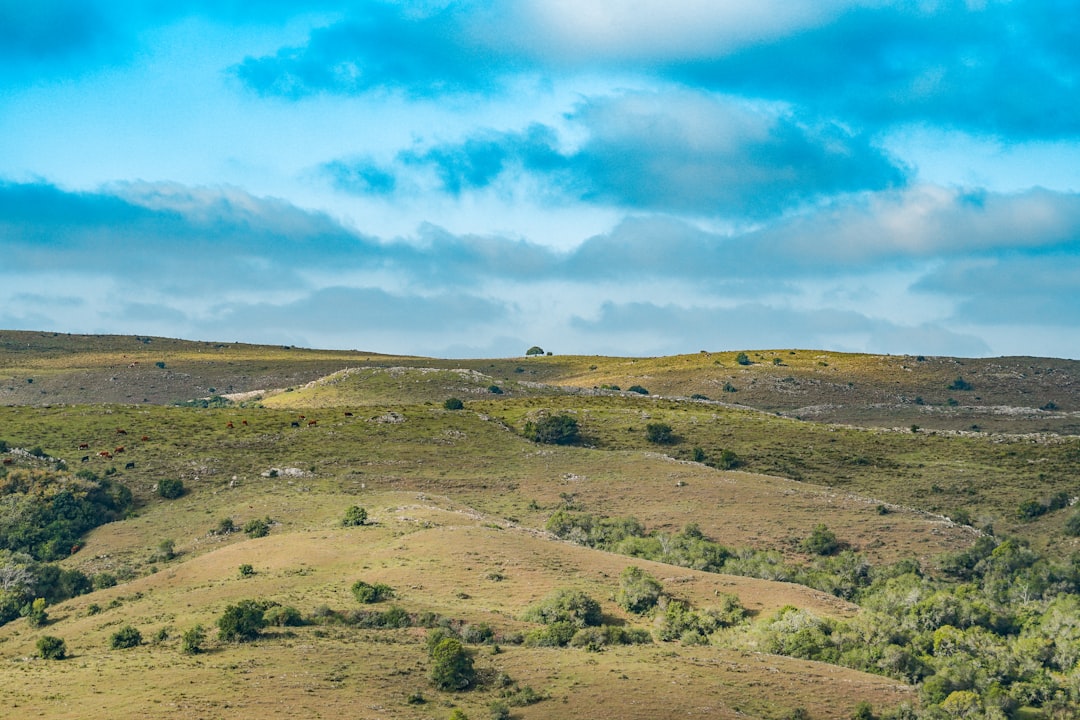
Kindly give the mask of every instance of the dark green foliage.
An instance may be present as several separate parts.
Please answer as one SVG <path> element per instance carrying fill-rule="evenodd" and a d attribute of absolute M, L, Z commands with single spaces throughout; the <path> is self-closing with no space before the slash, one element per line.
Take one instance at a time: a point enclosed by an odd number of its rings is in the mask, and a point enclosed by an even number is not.
<path fill-rule="evenodd" d="M 266 626 L 265 613 L 268 605 L 264 602 L 252 600 L 243 600 L 236 604 L 229 605 L 218 619 L 219 639 L 223 641 L 242 642 L 254 640 L 259 636 L 261 630 Z"/>
<path fill-rule="evenodd" d="M 211 534 L 218 535 L 227 535 L 233 533 L 238 529 L 231 517 L 226 517 L 219 521 L 218 525 L 211 532 Z"/>
<path fill-rule="evenodd" d="M 284 606 L 275 604 L 271 606 L 265 611 L 264 616 L 265 621 L 268 626 L 287 626 L 292 627 L 301 626 L 303 622 L 301 614 L 295 607 L 289 606 Z"/>
<path fill-rule="evenodd" d="M 0 477 L 0 497 L 4 510 L 0 515 L 0 549 L 27 553 L 39 560 L 56 560 L 69 556 L 83 534 L 98 526 L 122 517 L 132 504 L 131 493 L 127 488 L 106 479 L 98 479 L 92 475 L 74 476 L 62 471 L 15 469 Z"/>
<path fill-rule="evenodd" d="M 721 450 L 720 456 L 715 465 L 721 469 L 729 470 L 736 468 L 742 464 L 741 460 L 735 452 L 728 449 Z"/>
<path fill-rule="evenodd" d="M 969 391 L 973 389 L 973 385 L 959 376 L 947 387 L 951 390 L 962 391 Z"/>
<path fill-rule="evenodd" d="M 252 565 L 246 563 L 240 565 L 238 569 L 239 576 L 243 578 L 250 577 L 255 575 L 255 571 Z"/>
<path fill-rule="evenodd" d="M 142 643 L 142 637 L 140 631 L 136 628 L 130 625 L 126 625 L 111 635 L 109 645 L 113 649 L 124 649 L 136 647 Z"/>
<path fill-rule="evenodd" d="M 205 631 L 201 625 L 197 625 L 185 631 L 181 636 L 181 651 L 185 654 L 191 655 L 200 653 L 203 649 L 203 644 L 206 638 Z"/>
<path fill-rule="evenodd" d="M 524 433 L 527 438 L 540 443 L 560 445 L 571 445 L 577 443 L 580 438 L 578 423 L 576 419 L 568 415 L 560 414 L 542 417 L 534 422 L 528 422 L 525 427 Z"/>
<path fill-rule="evenodd" d="M 840 550 L 840 544 L 834 532 L 830 530 L 823 524 L 819 523 L 813 530 L 810 536 L 803 540 L 799 547 L 806 553 L 817 555 L 832 555 L 836 553 Z"/>
<path fill-rule="evenodd" d="M 226 398 L 219 395 L 211 395 L 211 397 L 178 402 L 173 404 L 178 407 L 207 408 L 224 408 L 233 406 L 234 402 Z"/>
<path fill-rule="evenodd" d="M 166 478 L 158 481 L 157 488 L 158 495 L 166 499 L 175 499 L 181 497 L 184 493 L 185 489 L 182 480 L 175 478 Z"/>
<path fill-rule="evenodd" d="M 494 394 L 500 395 L 504 392 L 500 386 L 496 385 L 492 385 L 488 387 L 489 393 Z"/>
<path fill-rule="evenodd" d="M 164 369 L 166 367 L 166 363 L 163 361 L 157 361 L 156 363 L 155 361 L 155 366 L 160 369 Z"/>
<path fill-rule="evenodd" d="M 671 426 L 667 423 L 657 422 L 655 423 L 648 423 L 646 426 L 646 438 L 651 442 L 657 444 L 674 444 L 676 441 L 676 437 Z"/>
<path fill-rule="evenodd" d="M 736 357 L 736 363 L 743 366 L 747 366 L 752 364 L 749 358 L 745 352 L 740 352 Z"/>
<path fill-rule="evenodd" d="M 394 597 L 394 591 L 390 586 L 380 583 L 370 584 L 362 580 L 358 580 L 351 586 L 351 590 L 357 601 L 363 604 L 367 604 L 376 603 Z"/>
<path fill-rule="evenodd" d="M 708 396 L 700 393 L 695 393 L 691 395 L 691 399 L 696 400 L 709 400 Z"/>
<path fill-rule="evenodd" d="M 686 600 L 668 599 L 664 605 L 660 625 L 657 631 L 659 639 L 666 641 L 678 640 L 686 644 L 704 644 L 710 635 L 718 630 L 741 622 L 746 612 L 735 595 L 724 594 L 718 597 L 719 605 L 713 608 L 695 609 Z"/>
<path fill-rule="evenodd" d="M 648 630 L 640 628 L 627 628 L 609 625 L 578 629 L 569 640 L 569 645 L 594 651 L 600 650 L 607 646 L 645 644 L 653 643 L 652 637 Z"/>
<path fill-rule="evenodd" d="M 1020 517 L 1026 520 L 1032 520 L 1046 513 L 1049 509 L 1044 504 L 1036 500 L 1029 500 L 1021 503 L 1018 508 L 1018 513 Z"/>
<path fill-rule="evenodd" d="M 695 462 L 701 463 L 705 463 L 707 459 L 706 453 L 704 449 L 699 447 L 694 447 L 691 454 L 691 459 Z"/>
<path fill-rule="evenodd" d="M 268 518 L 256 518 L 245 523 L 243 530 L 250 538 L 259 538 L 267 536 L 270 531 L 271 520 Z"/>
<path fill-rule="evenodd" d="M 1080 510 L 1069 517 L 1065 524 L 1064 529 L 1066 534 L 1073 537 L 1080 536 Z"/>
<path fill-rule="evenodd" d="M 48 616 L 46 610 L 46 602 L 44 598 L 38 598 L 24 608 L 24 614 L 30 627 L 41 628 L 48 622 Z"/>
<path fill-rule="evenodd" d="M 436 687 L 443 690 L 462 690 L 470 686 L 475 680 L 475 672 L 471 655 L 456 638 L 443 638 L 429 651 L 432 664 L 430 675 L 431 680 Z"/>
<path fill-rule="evenodd" d="M 544 355 L 544 350 L 538 346 L 532 346 L 525 352 L 526 356 L 531 356 Z"/>
<path fill-rule="evenodd" d="M 454 411 L 463 409 L 464 405 L 463 401 L 456 397 L 452 397 L 447 399 L 443 404 L 444 409 Z"/>
<path fill-rule="evenodd" d="M 643 395 L 648 395 L 650 394 L 648 390 L 642 386 L 636 384 L 629 387 L 628 391 Z"/>
<path fill-rule="evenodd" d="M 368 515 L 365 509 L 357 505 L 353 505 L 348 508 L 342 521 L 342 526 L 349 527 L 362 526 L 366 524 Z"/>
<path fill-rule="evenodd" d="M 602 620 L 600 604 L 582 591 L 567 589 L 561 589 L 552 593 L 536 604 L 527 609 L 523 616 L 523 620 L 549 625 L 566 622 L 576 628 L 600 625 Z"/>
<path fill-rule="evenodd" d="M 65 659 L 66 655 L 66 645 L 64 640 L 58 637 L 45 635 L 39 638 L 36 642 L 36 647 L 38 655 L 41 659 L 60 660 Z"/>
<path fill-rule="evenodd" d="M 876 720 L 877 716 L 873 712 L 873 707 L 868 701 L 862 701 L 857 704 L 851 718 L 854 720 Z"/>
<path fill-rule="evenodd" d="M 733 384 L 729 382 L 725 382 L 723 389 L 722 387 L 723 392 L 729 393 L 733 393 L 738 392 L 737 388 Z"/>
<path fill-rule="evenodd" d="M 661 583 L 648 573 L 637 566 L 629 566 L 622 571 L 619 580 L 619 589 L 616 595 L 616 603 L 625 610 L 638 614 L 642 614 L 652 609 L 660 599 L 663 589 Z"/>
<path fill-rule="evenodd" d="M 364 628 L 375 629 L 389 629 L 410 627 L 413 623 L 409 614 L 402 607 L 392 605 L 384 611 L 374 611 L 358 610 L 350 614 L 348 621 L 353 625 Z"/>

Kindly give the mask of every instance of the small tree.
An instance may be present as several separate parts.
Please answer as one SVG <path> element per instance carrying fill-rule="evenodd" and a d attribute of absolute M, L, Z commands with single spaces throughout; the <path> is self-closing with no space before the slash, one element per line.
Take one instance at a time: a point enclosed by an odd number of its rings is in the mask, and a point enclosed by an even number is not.
<path fill-rule="evenodd" d="M 747 366 L 752 364 L 748 356 L 745 352 L 741 352 L 737 354 L 736 360 L 737 364 L 743 366 Z"/>
<path fill-rule="evenodd" d="M 673 444 L 677 441 L 672 428 L 668 423 L 657 422 L 646 424 L 646 438 L 651 442 L 657 444 Z"/>
<path fill-rule="evenodd" d="M 178 498 L 184 494 L 185 490 L 182 480 L 174 478 L 166 478 L 158 481 L 157 490 L 159 496 L 166 499 L 173 499 Z"/>
<path fill-rule="evenodd" d="M 48 621 L 48 615 L 46 611 L 46 600 L 43 598 L 36 598 L 29 606 L 24 608 L 24 612 L 28 623 L 34 628 L 43 627 Z"/>
<path fill-rule="evenodd" d="M 972 384 L 965 380 L 962 376 L 958 376 L 947 388 L 951 390 L 964 391 L 969 391 L 973 389 Z"/>
<path fill-rule="evenodd" d="M 217 622 L 219 630 L 219 639 L 223 641 L 244 642 L 256 639 L 261 631 L 266 625 L 264 615 L 266 607 L 262 602 L 251 600 L 243 600 L 236 604 L 228 606 Z"/>
<path fill-rule="evenodd" d="M 114 633 L 110 638 L 110 648 L 115 649 L 124 649 L 136 647 L 142 643 L 142 637 L 140 631 L 136 628 L 130 625 L 126 625 Z"/>
<path fill-rule="evenodd" d="M 348 508 L 342 521 L 342 526 L 349 527 L 362 526 L 366 524 L 368 515 L 365 509 L 357 505 L 353 505 Z"/>
<path fill-rule="evenodd" d="M 467 651 L 457 639 L 447 637 L 443 639 L 436 644 L 431 651 L 432 668 L 430 676 L 431 680 L 436 687 L 443 690 L 462 690 L 470 686 L 475 681 L 475 672 L 471 655 Z"/>
<path fill-rule="evenodd" d="M 259 538 L 267 536 L 270 530 L 270 519 L 256 518 L 247 522 L 244 526 L 243 530 L 250 538 Z"/>
<path fill-rule="evenodd" d="M 532 346 L 525 352 L 526 356 L 535 356 L 544 355 L 544 351 L 541 347 L 537 346 Z"/>
<path fill-rule="evenodd" d="M 202 646 L 206 638 L 204 629 L 201 625 L 197 625 L 183 632 L 181 639 L 181 651 L 185 654 L 191 655 L 200 653 L 203 649 Z"/>
<path fill-rule="evenodd" d="M 577 420 L 569 415 L 560 414 L 540 418 L 534 422 L 527 423 L 525 427 L 525 434 L 529 439 L 546 444 L 569 445 L 577 443 L 581 437 Z"/>
<path fill-rule="evenodd" d="M 362 580 L 358 580 L 352 585 L 351 590 L 357 601 L 363 604 L 370 604 L 394 597 L 394 591 L 390 586 L 380 583 L 370 584 Z"/>
<path fill-rule="evenodd" d="M 460 410 L 464 408 L 464 404 L 462 400 L 455 397 L 451 397 L 446 400 L 443 405 L 444 409 L 453 411 Z"/>
<path fill-rule="evenodd" d="M 801 547 L 803 551 L 811 554 L 822 555 L 832 555 L 839 551 L 840 544 L 834 532 L 828 529 L 825 524 L 819 523 L 814 528 L 810 536 L 801 542 Z"/>
<path fill-rule="evenodd" d="M 1076 512 L 1066 520 L 1064 529 L 1067 534 L 1074 537 L 1080 536 L 1080 512 Z"/>
<path fill-rule="evenodd" d="M 63 660 L 66 656 L 66 645 L 64 640 L 58 637 L 52 636 L 41 636 L 36 642 L 37 653 L 40 658 L 44 659 Z"/>
<path fill-rule="evenodd" d="M 550 625 L 566 623 L 576 629 L 588 626 L 599 626 L 603 620 L 600 604 L 581 590 L 560 589 L 552 593 L 536 604 L 527 609 L 523 616 L 523 620 Z"/>
<path fill-rule="evenodd" d="M 627 566 L 620 575 L 620 586 L 616 596 L 616 603 L 626 611 L 642 614 L 653 608 L 658 602 L 663 590 L 661 583 L 648 573 L 637 566 Z"/>

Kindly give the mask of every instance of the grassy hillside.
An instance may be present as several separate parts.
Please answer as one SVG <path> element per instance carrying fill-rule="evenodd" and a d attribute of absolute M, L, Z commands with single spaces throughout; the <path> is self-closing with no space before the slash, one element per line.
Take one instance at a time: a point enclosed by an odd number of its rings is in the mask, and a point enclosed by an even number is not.
<path fill-rule="evenodd" d="M 944 660 L 950 631 L 965 653 L 1044 658 L 1041 680 L 1015 665 L 1001 671 L 1015 717 L 1055 717 L 1053 688 L 1067 688 L 1080 673 L 1038 637 L 1072 638 L 1048 619 L 1071 599 L 1080 541 L 1070 530 L 1080 459 L 1074 362 L 1036 359 L 969 360 L 864 356 L 804 351 L 705 353 L 669 358 L 539 357 L 464 361 L 129 337 L 77 336 L 0 331 L 0 474 L 21 470 L 107 478 L 132 490 L 134 511 L 89 533 L 61 567 L 93 577 L 98 589 L 49 606 L 46 625 L 35 628 L 29 617 L 0 626 L 0 701 L 27 717 L 225 717 L 251 710 L 268 716 L 446 718 L 455 707 L 471 717 L 596 717 L 849 718 L 861 702 L 882 713 L 921 703 L 933 714 L 972 695 L 985 712 L 994 675 L 962 678 Z M 583 591 L 598 601 L 611 632 L 641 630 L 650 643 L 556 648 L 526 640 L 544 629 L 525 619 L 526 610 L 560 588 Z M 468 692 L 438 691 L 429 680 L 428 632 L 440 623 L 465 638 L 479 675 Z M 295 608 L 304 624 L 269 628 L 252 644 L 218 641 L 215 624 L 227 607 L 247 598 Z M 630 564 L 647 570 L 664 588 L 660 608 L 642 617 L 619 607 L 620 575 Z M 400 607 L 409 627 L 371 628 L 349 588 L 359 579 L 392 587 L 395 595 L 374 608 Z M 673 607 L 706 616 L 730 597 L 747 612 L 742 621 L 702 631 L 673 631 Z M 581 432 L 575 446 L 544 445 L 526 438 L 529 425 L 556 414 L 574 418 Z M 627 538 L 551 535 L 549 520 L 558 515 L 635 529 Z M 64 638 L 70 659 L 49 662 L 36 657 L 36 643 L 44 634 Z M 110 637 L 125 624 L 139 628 L 145 642 L 128 650 L 110 649 Z M 819 557 L 807 543 L 824 523 L 843 552 Z M 203 653 L 184 655 L 181 636 L 198 624 L 208 630 Z M 369 524 L 342 528 L 345 508 L 364 506 Z M 185 492 L 172 500 L 160 496 L 161 482 L 179 480 Z M 269 536 L 254 539 L 238 529 L 268 519 Z M 12 555 L 0 555 L 0 578 L 13 578 Z M 661 443 L 648 438 L 657 423 L 670 430 Z M 460 411 L 443 406 L 449 397 L 465 401 Z M 219 532 L 227 518 L 238 531 Z"/>

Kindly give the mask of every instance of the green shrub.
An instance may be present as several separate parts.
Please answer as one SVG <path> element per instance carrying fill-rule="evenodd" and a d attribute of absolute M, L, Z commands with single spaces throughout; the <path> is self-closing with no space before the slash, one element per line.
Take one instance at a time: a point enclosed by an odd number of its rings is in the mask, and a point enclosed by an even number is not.
<path fill-rule="evenodd" d="M 111 635 L 110 640 L 110 648 L 115 649 L 124 649 L 136 647 L 142 643 L 142 637 L 140 631 L 136 628 L 130 625 L 126 625 Z"/>
<path fill-rule="evenodd" d="M 502 394 L 504 392 L 500 386 L 496 385 L 490 385 L 488 388 L 489 393 L 494 394 Z"/>
<path fill-rule="evenodd" d="M 250 538 L 260 538 L 269 535 L 271 522 L 269 518 L 256 518 L 249 521 L 244 525 L 243 530 Z"/>
<path fill-rule="evenodd" d="M 203 649 L 203 644 L 206 638 L 204 628 L 200 625 L 196 625 L 182 633 L 181 638 L 181 651 L 185 654 L 191 655 L 200 653 Z"/>
<path fill-rule="evenodd" d="M 694 462 L 705 463 L 707 459 L 706 453 L 704 449 L 699 447 L 695 447 L 692 451 L 691 458 Z"/>
<path fill-rule="evenodd" d="M 351 590 L 357 601 L 363 604 L 367 604 L 376 603 L 394 597 L 394 591 L 390 586 L 380 583 L 370 584 L 362 580 L 358 580 L 351 586 Z"/>
<path fill-rule="evenodd" d="M 444 409 L 454 411 L 460 410 L 464 408 L 464 404 L 462 400 L 456 397 L 452 397 L 444 401 L 443 405 Z"/>
<path fill-rule="evenodd" d="M 184 494 L 185 490 L 182 480 L 174 478 L 166 478 L 158 481 L 157 490 L 159 496 L 166 499 L 175 499 L 180 497 Z"/>
<path fill-rule="evenodd" d="M 366 524 L 368 515 L 365 509 L 357 505 L 353 505 L 348 508 L 342 521 L 342 526 L 349 527 L 362 526 Z"/>
<path fill-rule="evenodd" d="M 453 638 L 443 638 L 432 649 L 430 655 L 432 662 L 430 677 L 432 682 L 437 688 L 445 690 L 462 690 L 470 686 L 475 680 L 475 671 L 473 664 L 472 657 L 459 641 Z"/>
<path fill-rule="evenodd" d="M 267 606 L 262 602 L 251 600 L 243 600 L 236 604 L 228 606 L 217 622 L 220 640 L 225 641 L 243 642 L 256 639 L 261 631 L 266 625 L 264 614 Z"/>
<path fill-rule="evenodd" d="M 619 589 L 616 595 L 616 603 L 625 610 L 639 614 L 645 613 L 652 609 L 658 602 L 663 590 L 661 583 L 648 573 L 637 566 L 629 566 L 622 571 L 619 580 Z"/>
<path fill-rule="evenodd" d="M 239 576 L 243 578 L 248 577 L 255 575 L 255 571 L 252 565 L 247 563 L 244 563 L 239 566 L 238 570 Z"/>
<path fill-rule="evenodd" d="M 580 590 L 560 589 L 552 593 L 536 604 L 527 609 L 523 616 L 523 620 L 550 625 L 561 622 L 566 622 L 577 628 L 600 625 L 603 620 L 599 603 Z"/>
<path fill-rule="evenodd" d="M 742 366 L 747 366 L 752 364 L 749 358 L 745 352 L 740 352 L 736 357 L 736 363 Z"/>
<path fill-rule="evenodd" d="M 742 461 L 734 451 L 727 449 L 721 451 L 719 459 L 716 464 L 719 468 L 727 470 L 735 469 L 741 465 Z"/>
<path fill-rule="evenodd" d="M 117 578 L 110 573 L 102 572 L 94 575 L 92 579 L 92 584 L 94 589 L 97 590 L 105 589 L 117 585 Z"/>
<path fill-rule="evenodd" d="M 60 660 L 66 658 L 66 645 L 64 640 L 58 637 L 45 635 L 37 639 L 36 646 L 38 656 L 43 659 Z"/>
<path fill-rule="evenodd" d="M 531 356 L 544 355 L 544 351 L 541 347 L 537 346 L 532 346 L 525 352 L 526 356 Z"/>
<path fill-rule="evenodd" d="M 31 627 L 39 628 L 44 626 L 48 621 L 48 615 L 46 611 L 46 600 L 43 598 L 37 598 L 23 610 L 28 623 Z"/>
<path fill-rule="evenodd" d="M 969 391 L 973 389 L 973 385 L 959 376 L 948 386 L 948 389 L 960 391 Z"/>
<path fill-rule="evenodd" d="M 1080 536 L 1080 510 L 1068 518 L 1064 527 L 1065 533 L 1074 537 Z"/>
<path fill-rule="evenodd" d="M 211 532 L 211 534 L 218 535 L 227 535 L 233 533 L 238 529 L 231 517 L 226 517 L 219 521 L 218 525 Z"/>
<path fill-rule="evenodd" d="M 648 390 L 642 386 L 636 384 L 629 387 L 628 391 L 643 395 L 648 395 L 650 394 Z"/>
<path fill-rule="evenodd" d="M 840 549 L 840 544 L 834 532 L 828 529 L 826 525 L 820 523 L 815 526 L 810 536 L 802 541 L 800 548 L 806 553 L 818 555 L 832 555 L 837 553 Z"/>
<path fill-rule="evenodd" d="M 273 605 L 266 610 L 264 614 L 264 620 L 268 626 L 285 626 L 294 627 L 301 626 L 303 622 L 301 614 L 297 608 L 291 606 Z"/>
<path fill-rule="evenodd" d="M 648 423 L 646 426 L 646 439 L 655 444 L 672 444 L 677 441 L 672 428 L 669 424 L 660 422 L 655 423 Z"/>
<path fill-rule="evenodd" d="M 526 424 L 524 433 L 526 437 L 534 441 L 547 444 L 564 445 L 571 445 L 577 443 L 580 438 L 578 422 L 575 418 L 565 414 L 559 414 L 543 417 L 535 421 L 531 421 Z"/>

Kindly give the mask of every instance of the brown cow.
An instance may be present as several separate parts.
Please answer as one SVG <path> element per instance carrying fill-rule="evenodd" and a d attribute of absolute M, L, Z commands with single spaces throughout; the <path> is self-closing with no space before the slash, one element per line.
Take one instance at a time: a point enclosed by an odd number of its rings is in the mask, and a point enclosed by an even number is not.
<path fill-rule="evenodd" d="M 308 422 L 308 427 L 317 425 L 317 421 L 315 420 L 311 420 L 309 421 Z"/>
<path fill-rule="evenodd" d="M 121 453 L 125 452 L 125 447 L 123 446 L 119 446 L 115 448 L 114 453 Z"/>
<path fill-rule="evenodd" d="M 117 428 L 119 429 L 116 430 L 116 434 L 121 435 L 125 435 L 127 434 L 126 430 Z"/>
<path fill-rule="evenodd" d="M 242 420 L 241 422 L 243 426 L 248 426 L 248 422 L 245 418 L 245 420 Z"/>
<path fill-rule="evenodd" d="M 346 411 L 344 414 L 345 417 L 352 417 L 354 413 Z"/>
<path fill-rule="evenodd" d="M 4 465 L 9 465 L 14 463 L 12 462 L 14 462 L 12 458 L 5 458 L 4 457 L 3 462 Z"/>
<path fill-rule="evenodd" d="M 226 426 L 229 429 L 233 429 L 234 427 L 234 426 L 233 422 L 229 421 Z"/>
<path fill-rule="evenodd" d="M 99 451 L 98 456 L 103 458 L 110 459 L 112 458 L 112 454 L 107 451 Z"/>
<path fill-rule="evenodd" d="M 87 443 L 81 443 L 78 445 L 78 449 L 87 449 L 89 448 L 89 444 Z"/>
<path fill-rule="evenodd" d="M 145 435 L 141 437 L 141 441 L 145 442 L 148 441 L 149 441 L 149 437 Z"/>

